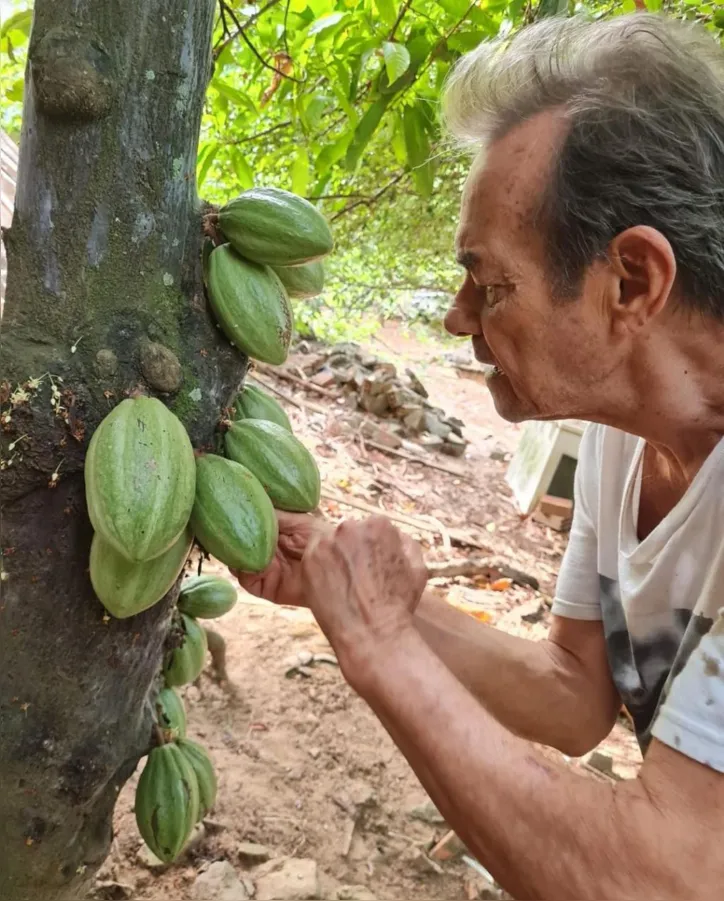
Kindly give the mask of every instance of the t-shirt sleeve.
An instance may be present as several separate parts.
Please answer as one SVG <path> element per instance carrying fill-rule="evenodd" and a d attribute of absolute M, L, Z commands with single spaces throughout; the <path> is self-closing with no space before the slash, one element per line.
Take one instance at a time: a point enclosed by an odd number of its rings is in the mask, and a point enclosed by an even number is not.
<path fill-rule="evenodd" d="M 652 734 L 656 739 L 705 765 L 724 773 L 724 608 L 718 611 L 718 616 L 709 632 L 703 636 L 680 672 L 673 680 L 668 694 L 653 725 Z"/>
<path fill-rule="evenodd" d="M 553 615 L 582 620 L 598 620 L 602 618 L 600 606 L 600 590 L 598 572 L 598 543 L 596 527 L 600 473 L 600 426 L 589 425 L 583 435 L 580 446 L 574 486 L 574 513 L 567 547 L 560 569 L 552 611 Z"/>

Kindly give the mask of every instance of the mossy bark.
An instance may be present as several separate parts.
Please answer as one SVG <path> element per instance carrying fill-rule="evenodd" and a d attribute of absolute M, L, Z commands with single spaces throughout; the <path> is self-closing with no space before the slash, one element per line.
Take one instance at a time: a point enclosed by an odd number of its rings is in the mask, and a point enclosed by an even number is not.
<path fill-rule="evenodd" d="M 153 393 L 178 383 L 179 377 L 150 386 L 142 352 L 152 342 L 167 349 L 180 363 L 180 388 L 160 397 L 183 418 L 196 448 L 211 447 L 219 416 L 243 376 L 245 360 L 222 339 L 206 309 L 200 270 L 201 210 L 195 191 L 195 162 L 203 98 L 211 67 L 212 0 L 37 0 L 30 47 L 15 215 L 5 239 L 8 255 L 7 297 L 0 329 L 0 512 L 0 899 L 44 901 L 81 898 L 109 848 L 116 795 L 151 743 L 153 698 L 176 591 L 145 613 L 124 621 L 109 620 L 93 593 L 87 571 L 91 533 L 84 500 L 83 461 L 88 439 L 102 417 L 138 385 Z"/>

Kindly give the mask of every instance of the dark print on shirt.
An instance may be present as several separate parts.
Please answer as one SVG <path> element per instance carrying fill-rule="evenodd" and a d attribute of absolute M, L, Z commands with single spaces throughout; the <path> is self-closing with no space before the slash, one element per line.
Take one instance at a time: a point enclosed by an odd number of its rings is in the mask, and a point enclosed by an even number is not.
<path fill-rule="evenodd" d="M 670 610 L 671 618 L 667 627 L 657 629 L 644 638 L 632 638 L 627 626 L 625 613 L 621 601 L 618 581 L 599 575 L 601 610 L 608 657 L 613 679 L 623 703 L 631 714 L 642 753 L 646 753 L 651 737 L 651 730 L 656 714 L 668 691 L 672 680 L 682 669 L 701 639 L 711 628 L 713 620 L 685 609 Z"/>

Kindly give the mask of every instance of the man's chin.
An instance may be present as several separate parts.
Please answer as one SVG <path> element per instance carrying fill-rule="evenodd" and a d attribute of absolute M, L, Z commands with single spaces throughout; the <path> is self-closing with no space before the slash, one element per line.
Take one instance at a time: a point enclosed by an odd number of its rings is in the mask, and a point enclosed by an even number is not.
<path fill-rule="evenodd" d="M 487 383 L 496 411 L 500 417 L 508 422 L 516 424 L 535 418 L 535 411 L 529 408 L 515 395 L 510 384 L 505 376 L 497 376 L 487 382 Z"/>

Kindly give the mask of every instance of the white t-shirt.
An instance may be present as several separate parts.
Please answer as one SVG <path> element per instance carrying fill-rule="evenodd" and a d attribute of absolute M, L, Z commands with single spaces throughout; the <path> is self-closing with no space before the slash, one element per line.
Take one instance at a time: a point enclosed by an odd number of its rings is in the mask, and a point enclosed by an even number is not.
<path fill-rule="evenodd" d="M 613 680 L 634 721 L 639 742 L 644 753 L 652 736 L 698 761 L 724 773 L 724 610 L 724 528 L 724 438 L 714 449 L 677 505 L 642 542 L 636 535 L 645 441 L 609 427 L 591 424 L 582 438 L 576 475 L 574 516 L 568 546 L 560 572 L 552 613 L 565 617 L 602 621 Z"/>

